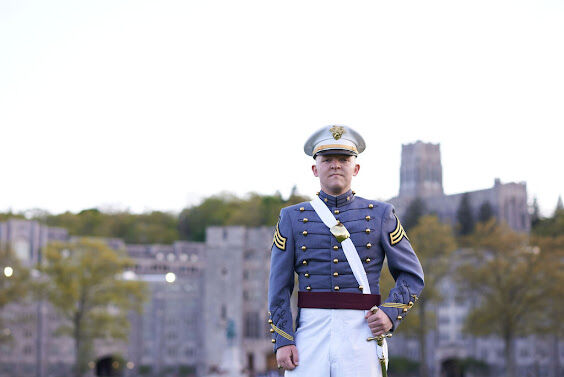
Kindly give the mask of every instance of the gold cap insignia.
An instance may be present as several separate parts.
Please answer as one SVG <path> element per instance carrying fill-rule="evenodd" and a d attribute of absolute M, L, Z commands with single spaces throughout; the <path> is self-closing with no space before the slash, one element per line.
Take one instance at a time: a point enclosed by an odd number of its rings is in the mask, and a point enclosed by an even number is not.
<path fill-rule="evenodd" d="M 331 132 L 333 137 L 335 140 L 339 140 L 345 131 L 343 126 L 333 126 L 330 128 L 330 132 Z"/>

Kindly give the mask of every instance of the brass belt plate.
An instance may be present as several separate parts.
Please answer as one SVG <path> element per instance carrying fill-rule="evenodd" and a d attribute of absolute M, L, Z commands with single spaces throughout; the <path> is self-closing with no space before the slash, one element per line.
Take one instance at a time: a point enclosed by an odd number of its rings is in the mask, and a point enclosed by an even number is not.
<path fill-rule="evenodd" d="M 350 235 L 348 231 L 343 224 L 340 222 L 330 228 L 330 232 L 334 235 L 338 242 L 341 243 L 348 238 L 350 238 Z"/>

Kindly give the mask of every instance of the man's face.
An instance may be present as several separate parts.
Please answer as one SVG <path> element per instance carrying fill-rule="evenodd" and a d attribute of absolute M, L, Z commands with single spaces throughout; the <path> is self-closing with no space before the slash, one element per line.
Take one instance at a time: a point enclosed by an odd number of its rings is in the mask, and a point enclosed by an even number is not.
<path fill-rule="evenodd" d="M 313 174 L 320 179 L 321 189 L 328 194 L 336 196 L 347 192 L 351 186 L 352 177 L 357 175 L 360 167 L 356 162 L 356 158 L 353 156 L 328 154 L 330 155 L 322 155 L 315 157 L 316 164 L 312 166 Z"/>

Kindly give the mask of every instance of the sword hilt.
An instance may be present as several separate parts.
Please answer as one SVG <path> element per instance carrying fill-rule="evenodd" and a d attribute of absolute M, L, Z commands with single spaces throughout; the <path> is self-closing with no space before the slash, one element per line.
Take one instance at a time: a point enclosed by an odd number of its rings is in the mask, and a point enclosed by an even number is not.
<path fill-rule="evenodd" d="M 371 337 L 367 338 L 367 341 L 371 341 L 376 340 L 379 345 L 382 345 L 385 338 L 391 338 L 392 336 L 391 332 L 386 334 L 380 335 L 381 336 Z"/>

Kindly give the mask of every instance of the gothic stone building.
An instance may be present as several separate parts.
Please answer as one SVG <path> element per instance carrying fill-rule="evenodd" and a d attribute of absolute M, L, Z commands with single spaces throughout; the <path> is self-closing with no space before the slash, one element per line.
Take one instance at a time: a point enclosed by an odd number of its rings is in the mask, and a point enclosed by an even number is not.
<path fill-rule="evenodd" d="M 530 218 L 528 210 L 526 183 L 503 183 L 496 178 L 493 187 L 481 190 L 455 194 L 446 195 L 443 190 L 443 179 L 440 150 L 440 144 L 425 143 L 419 141 L 402 146 L 399 195 L 389 200 L 396 208 L 401 217 L 415 198 L 421 198 L 425 204 L 427 211 L 437 214 L 441 221 L 456 224 L 456 213 L 463 196 L 467 194 L 474 219 L 478 218 L 479 210 L 483 204 L 488 203 L 492 209 L 495 216 L 509 225 L 514 231 L 525 232 L 530 232 Z"/>

